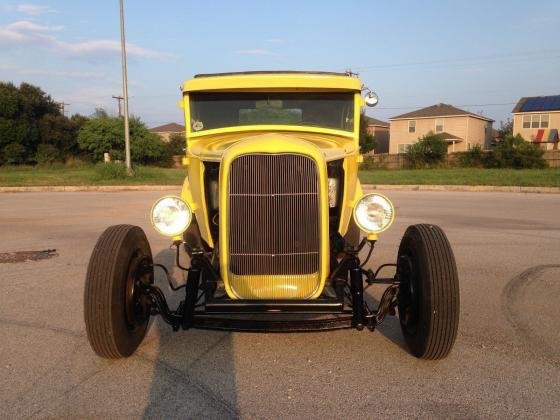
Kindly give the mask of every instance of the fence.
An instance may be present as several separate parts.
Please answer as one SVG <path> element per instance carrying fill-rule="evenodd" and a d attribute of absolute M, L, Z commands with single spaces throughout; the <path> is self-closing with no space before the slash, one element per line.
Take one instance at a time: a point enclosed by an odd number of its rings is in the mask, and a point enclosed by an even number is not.
<path fill-rule="evenodd" d="M 386 169 L 404 169 L 409 167 L 406 155 L 398 154 L 378 154 L 366 156 L 366 162 L 370 164 L 371 166 Z M 554 168 L 560 168 L 560 150 L 549 150 L 544 152 L 543 158 L 547 161 L 549 167 Z M 451 153 L 446 155 L 445 163 L 450 166 L 457 166 L 460 153 Z"/>
<path fill-rule="evenodd" d="M 543 157 L 551 168 L 559 168 L 560 166 L 560 150 L 550 150 L 545 152 L 543 156 Z"/>

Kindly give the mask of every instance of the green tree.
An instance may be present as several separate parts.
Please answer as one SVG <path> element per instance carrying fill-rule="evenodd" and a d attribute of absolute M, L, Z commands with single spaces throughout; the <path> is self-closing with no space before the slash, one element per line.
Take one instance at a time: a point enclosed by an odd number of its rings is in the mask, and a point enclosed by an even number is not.
<path fill-rule="evenodd" d="M 124 160 L 124 119 L 120 117 L 115 118 L 96 118 L 86 121 L 81 128 L 78 134 L 78 142 L 80 149 L 87 153 L 93 161 L 101 161 L 105 152 L 110 153 L 113 160 Z M 157 162 L 163 155 L 165 146 L 159 136 L 150 132 L 145 125 L 137 118 L 132 117 L 129 124 L 130 130 L 130 136 L 131 158 L 134 164 L 148 164 Z"/>
<path fill-rule="evenodd" d="M 27 83 L 22 83 L 17 87 L 11 83 L 0 82 L 0 149 L 2 155 L 1 159 L 6 163 L 21 163 L 34 160 L 38 146 L 41 142 L 40 122 L 45 115 L 61 116 L 57 105 L 50 96 L 37 87 Z"/>
<path fill-rule="evenodd" d="M 104 108 L 97 107 L 94 111 L 91 116 L 92 119 L 108 119 L 110 118 L 107 112 Z"/>
<path fill-rule="evenodd" d="M 77 153 L 79 151 L 77 143 L 77 134 L 74 125 L 71 120 L 61 115 L 45 114 L 39 121 L 39 130 L 41 141 L 40 145 L 49 145 L 58 150 L 59 158 L 70 156 Z"/>
<path fill-rule="evenodd" d="M 504 122 L 505 121 L 500 121 L 500 128 L 498 129 L 498 133 L 499 139 L 503 139 L 507 136 L 509 135 L 513 135 L 513 121 L 509 118 Z"/>
<path fill-rule="evenodd" d="M 15 143 L 10 143 L 1 150 L 2 160 L 4 164 L 12 165 L 16 165 L 20 164 L 24 162 L 25 148 L 21 144 Z"/>
<path fill-rule="evenodd" d="M 360 116 L 359 137 L 360 153 L 364 154 L 374 150 L 377 145 L 376 141 L 375 136 L 371 134 L 368 130 L 368 118 L 363 111 Z"/>
<path fill-rule="evenodd" d="M 416 168 L 427 167 L 432 167 L 440 165 L 444 160 L 448 150 L 448 144 L 442 139 L 440 135 L 437 135 L 432 132 L 430 132 L 425 135 L 416 143 L 411 146 L 406 153 L 407 158 L 412 167 Z"/>

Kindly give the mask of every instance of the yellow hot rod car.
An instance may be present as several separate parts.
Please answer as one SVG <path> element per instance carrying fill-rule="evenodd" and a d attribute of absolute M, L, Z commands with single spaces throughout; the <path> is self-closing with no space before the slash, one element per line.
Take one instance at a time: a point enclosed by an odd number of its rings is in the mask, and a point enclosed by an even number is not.
<path fill-rule="evenodd" d="M 437 225 L 409 225 L 401 241 L 396 262 L 379 266 L 377 270 L 365 269 L 380 233 L 389 228 L 395 216 L 394 205 L 382 194 L 363 194 L 357 175 L 362 158 L 359 147 L 359 121 L 363 105 L 376 105 L 378 96 L 363 87 L 359 79 L 350 74 L 317 72 L 249 72 L 198 75 L 183 84 L 181 105 L 186 121 L 186 154 L 183 160 L 188 172 L 180 196 L 166 196 L 156 201 L 150 213 L 154 229 L 170 238 L 176 251 L 176 266 L 187 272 L 186 281 L 178 286 L 166 267 L 153 261 L 150 246 L 140 226 L 112 225 L 101 235 L 93 251 L 87 270 L 84 304 L 86 330 L 91 347 L 100 357 L 115 358 L 130 356 L 144 339 L 150 317 L 160 315 L 174 330 L 196 328 L 275 332 L 308 331 L 349 328 L 373 330 L 386 316 L 398 314 L 405 340 L 414 356 L 429 359 L 443 358 L 451 351 L 457 332 L 459 313 L 459 284 L 454 256 L 446 236 Z M 178 308 L 171 309 L 161 288 L 154 283 L 155 269 L 163 270 L 171 290 L 182 295 Z M 388 285 L 376 306 L 364 298 L 364 288 L 376 283 Z M 380 277 L 380 270 L 393 266 L 394 276 Z M 181 253 L 189 254 L 189 266 L 181 265 Z"/>

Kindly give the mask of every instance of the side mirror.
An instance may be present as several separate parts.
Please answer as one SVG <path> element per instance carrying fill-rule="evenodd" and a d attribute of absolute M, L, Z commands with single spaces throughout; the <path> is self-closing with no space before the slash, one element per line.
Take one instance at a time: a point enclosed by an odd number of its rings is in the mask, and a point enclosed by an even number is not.
<path fill-rule="evenodd" d="M 374 92 L 369 91 L 365 96 L 364 98 L 365 104 L 369 107 L 373 107 L 377 105 L 379 101 L 379 99 L 376 93 Z"/>

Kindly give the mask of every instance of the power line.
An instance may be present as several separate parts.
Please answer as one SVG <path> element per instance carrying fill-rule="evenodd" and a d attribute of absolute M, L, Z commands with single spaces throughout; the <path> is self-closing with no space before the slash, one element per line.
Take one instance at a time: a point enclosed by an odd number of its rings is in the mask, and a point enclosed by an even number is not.
<path fill-rule="evenodd" d="M 460 107 L 478 107 L 495 106 L 499 106 L 514 105 L 518 103 L 516 102 L 509 102 L 507 103 L 497 103 L 475 104 L 465 104 L 455 105 L 453 106 Z M 412 109 L 417 109 L 426 107 L 424 106 L 403 106 L 401 107 L 377 107 L 374 109 L 383 110 L 391 110 Z"/>
<path fill-rule="evenodd" d="M 356 71 L 363 71 L 379 69 L 389 69 L 404 68 L 437 64 L 480 64 L 486 62 L 490 62 L 504 60 L 519 60 L 523 61 L 531 59 L 535 59 L 535 56 L 540 59 L 555 59 L 560 58 L 560 56 L 553 55 L 542 57 L 543 54 L 556 54 L 560 53 L 560 50 L 556 49 L 546 49 L 548 50 L 533 51 L 496 55 L 487 55 L 474 57 L 451 59 L 444 59 L 399 63 L 382 63 L 373 65 L 357 66 L 352 66 L 352 69 Z"/>

